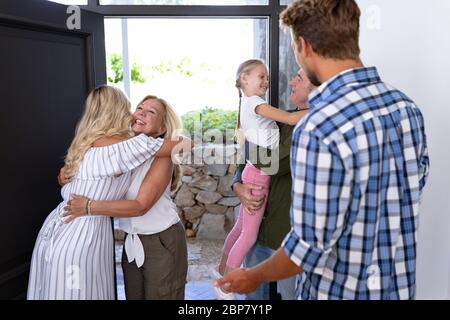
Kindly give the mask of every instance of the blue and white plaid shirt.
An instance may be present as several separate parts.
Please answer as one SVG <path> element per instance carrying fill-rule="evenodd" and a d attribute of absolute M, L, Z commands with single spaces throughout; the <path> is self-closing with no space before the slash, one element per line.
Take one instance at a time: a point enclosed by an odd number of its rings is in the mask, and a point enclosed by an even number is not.
<path fill-rule="evenodd" d="M 375 68 L 360 68 L 343 72 L 320 86 L 310 97 L 310 113 L 294 129 L 291 156 L 291 166 L 293 181 L 291 216 L 292 231 L 286 236 L 282 246 L 292 261 L 304 269 L 303 281 L 299 293 L 301 299 L 410 299 L 415 297 L 416 245 L 420 196 L 425 183 L 429 165 L 423 118 L 418 107 L 404 94 L 382 82 Z"/>

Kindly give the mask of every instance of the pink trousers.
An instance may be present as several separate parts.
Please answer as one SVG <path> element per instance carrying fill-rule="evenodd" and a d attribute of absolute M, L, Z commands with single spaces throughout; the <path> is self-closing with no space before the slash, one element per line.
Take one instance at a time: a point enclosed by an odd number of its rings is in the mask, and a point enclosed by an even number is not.
<path fill-rule="evenodd" d="M 230 232 L 225 241 L 223 250 L 225 255 L 228 255 L 227 266 L 233 268 L 239 268 L 241 265 L 245 256 L 255 243 L 258 235 L 259 229 L 266 207 L 270 182 L 270 176 L 263 175 L 262 172 L 251 164 L 247 164 L 244 169 L 242 175 L 242 180 L 244 184 L 248 184 L 248 183 L 262 187 L 262 190 L 253 190 L 252 194 L 256 196 L 264 195 L 265 197 L 262 207 L 258 210 L 251 213 L 248 212 L 243 205 L 241 205 L 238 219 L 233 228 Z"/>

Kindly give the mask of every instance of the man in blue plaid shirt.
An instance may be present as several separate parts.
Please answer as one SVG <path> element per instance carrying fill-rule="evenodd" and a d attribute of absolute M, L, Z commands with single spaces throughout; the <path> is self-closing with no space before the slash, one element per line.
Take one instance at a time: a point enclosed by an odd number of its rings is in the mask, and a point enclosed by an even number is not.
<path fill-rule="evenodd" d="M 282 22 L 291 29 L 296 60 L 305 70 L 313 84 L 320 87 L 309 96 L 310 112 L 294 129 L 291 153 L 291 168 L 293 180 L 291 215 L 291 230 L 278 251 L 269 259 L 254 268 L 235 270 L 217 281 L 227 290 L 243 293 L 250 291 L 262 281 L 272 281 L 299 273 L 303 273 L 298 293 L 300 299 L 411 299 L 415 297 L 416 250 L 419 204 L 429 166 L 423 118 L 419 108 L 406 95 L 381 81 L 376 68 L 365 68 L 359 57 L 359 25 L 360 11 L 354 0 L 299 0 L 290 5 L 282 14 Z"/>

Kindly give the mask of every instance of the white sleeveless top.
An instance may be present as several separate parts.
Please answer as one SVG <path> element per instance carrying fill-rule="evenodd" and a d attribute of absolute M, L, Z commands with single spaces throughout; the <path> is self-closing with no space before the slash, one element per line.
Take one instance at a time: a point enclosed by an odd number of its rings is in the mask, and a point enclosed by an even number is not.
<path fill-rule="evenodd" d="M 147 235 L 159 233 L 166 230 L 173 225 L 180 221 L 175 204 L 170 195 L 170 189 L 171 183 L 169 183 L 164 192 L 159 199 L 147 213 L 139 217 L 123 218 L 119 218 L 119 227 L 128 234 L 125 241 L 124 248 L 126 252 L 129 263 L 135 260 L 138 267 L 142 266 L 145 258 L 143 246 L 137 234 Z M 137 198 L 141 185 L 154 159 L 148 160 L 133 172 L 131 185 L 126 195 L 126 199 L 133 200 Z"/>

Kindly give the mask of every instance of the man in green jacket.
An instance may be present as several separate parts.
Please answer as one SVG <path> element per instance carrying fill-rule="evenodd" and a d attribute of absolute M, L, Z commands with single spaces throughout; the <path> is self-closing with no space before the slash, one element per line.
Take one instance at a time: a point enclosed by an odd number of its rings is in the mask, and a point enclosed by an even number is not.
<path fill-rule="evenodd" d="M 280 246 L 282 241 L 290 229 L 290 221 L 291 187 L 292 183 L 290 167 L 290 158 L 291 140 L 293 127 L 288 125 L 278 123 L 280 130 L 280 142 L 278 150 L 279 168 L 276 174 L 271 176 L 271 180 L 267 206 L 264 215 L 259 231 L 258 239 L 256 243 L 246 256 L 244 263 L 245 267 L 252 267 L 269 258 Z M 241 175 L 244 165 L 240 165 L 232 181 L 232 186 L 234 191 L 241 201 L 241 205 L 243 205 L 250 211 L 254 211 L 261 207 L 264 199 L 252 195 L 252 191 L 260 187 L 248 184 L 243 184 L 241 180 Z M 304 71 L 300 70 L 290 83 L 292 90 L 289 100 L 297 106 L 297 110 L 303 110 L 308 108 L 307 103 L 309 93 L 314 89 Z M 295 276 L 290 278 L 278 281 L 278 291 L 281 295 L 283 300 L 291 300 L 295 299 Z M 267 300 L 270 298 L 269 289 L 269 283 L 264 283 L 253 292 L 247 295 L 247 299 L 252 300 Z M 256 164 L 254 164 L 262 170 L 264 171 L 264 166 Z"/>

